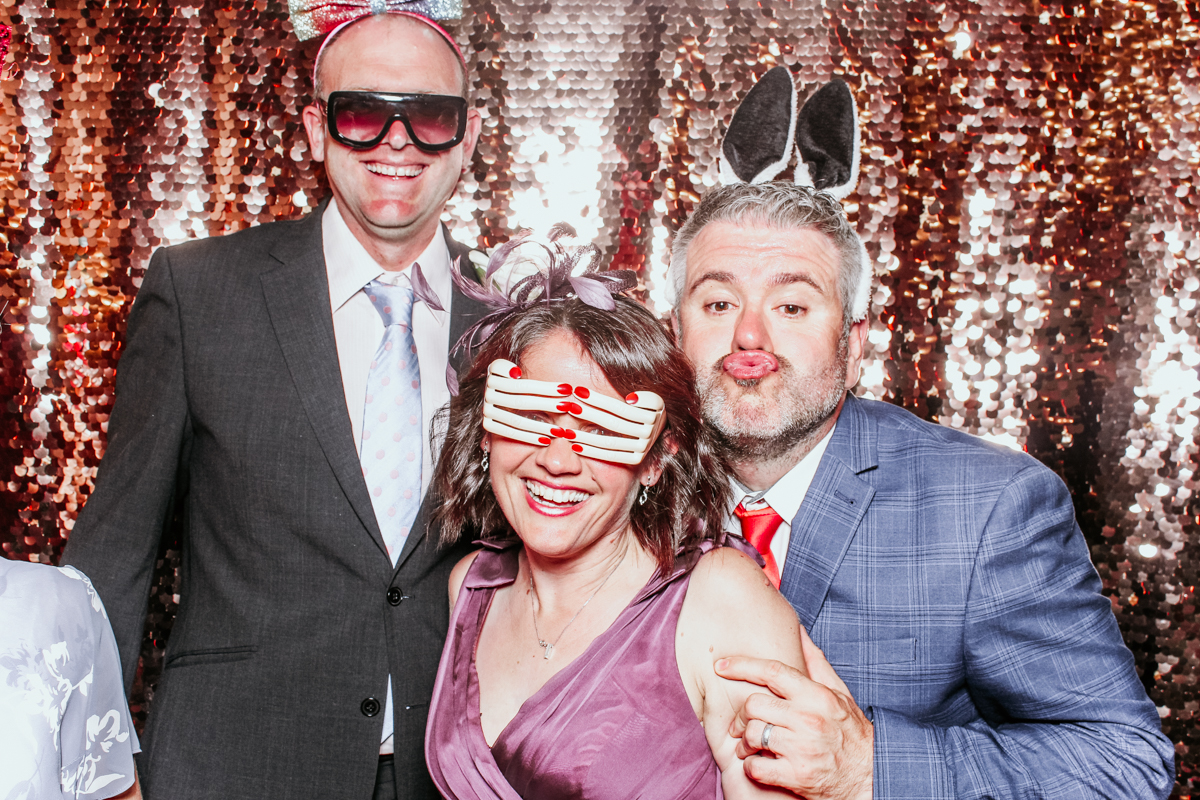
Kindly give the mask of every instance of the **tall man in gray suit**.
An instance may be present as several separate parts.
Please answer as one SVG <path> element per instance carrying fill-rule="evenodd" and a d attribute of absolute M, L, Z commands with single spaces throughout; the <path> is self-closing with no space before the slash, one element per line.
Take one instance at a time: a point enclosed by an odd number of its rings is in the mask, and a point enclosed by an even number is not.
<path fill-rule="evenodd" d="M 466 250 L 446 236 L 438 217 L 471 159 L 481 119 L 465 100 L 467 81 L 461 55 L 439 28 L 409 14 L 363 18 L 338 31 L 319 56 L 316 103 L 302 112 L 314 158 L 324 163 L 334 197 L 314 215 L 157 251 L 131 312 L 107 447 L 97 486 L 74 530 L 64 560 L 89 574 L 107 605 L 129 683 L 135 674 L 155 556 L 172 517 L 182 519 L 181 594 L 178 613 L 147 725 L 141 769 L 149 798 L 435 797 L 421 754 L 427 707 L 448 621 L 446 577 L 460 554 L 440 551 L 426 521 L 433 501 L 424 496 L 433 459 L 427 433 L 432 415 L 446 400 L 448 349 L 481 310 L 453 288 L 450 271 Z"/>

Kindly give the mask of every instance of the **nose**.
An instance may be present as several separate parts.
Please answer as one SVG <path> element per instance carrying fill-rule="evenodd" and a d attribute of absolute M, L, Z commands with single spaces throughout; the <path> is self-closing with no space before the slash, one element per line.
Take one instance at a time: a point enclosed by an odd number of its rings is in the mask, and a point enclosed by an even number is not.
<path fill-rule="evenodd" d="M 408 133 L 405 123 L 400 118 L 393 118 L 389 124 L 389 128 L 385 135 L 383 142 L 392 148 L 398 150 L 402 149 L 412 142 L 411 138 Z"/>
<path fill-rule="evenodd" d="M 572 449 L 572 442 L 564 438 L 552 437 L 550 445 L 539 448 L 536 458 L 536 463 L 552 475 L 567 475 L 576 474 L 580 471 L 582 456 Z"/>
<path fill-rule="evenodd" d="M 766 318 L 761 310 L 748 304 L 741 309 L 735 328 L 731 351 L 735 352 L 741 350 L 755 350 L 772 351 L 772 345 Z"/>

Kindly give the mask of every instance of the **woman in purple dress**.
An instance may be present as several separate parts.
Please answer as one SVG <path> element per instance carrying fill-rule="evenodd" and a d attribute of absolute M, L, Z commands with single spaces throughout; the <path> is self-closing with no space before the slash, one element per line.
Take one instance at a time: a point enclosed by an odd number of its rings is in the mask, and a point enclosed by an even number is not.
<path fill-rule="evenodd" d="M 447 798 L 587 798 L 733 798 L 778 794 L 747 779 L 728 729 L 747 695 L 761 688 L 717 677 L 713 661 L 734 654 L 776 659 L 803 668 L 798 618 L 754 561 L 720 535 L 730 490 L 728 474 L 701 424 L 691 368 L 651 313 L 625 297 L 567 297 L 548 279 L 539 300 L 497 317 L 498 326 L 485 342 L 450 409 L 446 440 L 433 482 L 444 502 L 439 514 L 443 540 L 452 543 L 464 529 L 479 532 L 484 547 L 459 562 L 450 579 L 452 617 L 429 715 L 425 752 L 434 781 Z M 591 275 L 610 291 L 621 286 L 600 273 Z"/>

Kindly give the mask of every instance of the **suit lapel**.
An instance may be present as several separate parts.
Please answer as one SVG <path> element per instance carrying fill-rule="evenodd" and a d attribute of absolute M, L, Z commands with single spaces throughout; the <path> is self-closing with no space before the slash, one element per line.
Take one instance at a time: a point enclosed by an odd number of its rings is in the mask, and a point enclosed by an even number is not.
<path fill-rule="evenodd" d="M 833 581 L 875 492 L 874 488 L 857 475 L 876 466 L 876 431 L 873 421 L 866 415 L 858 401 L 851 395 L 847 399 L 838 420 L 837 426 L 792 526 L 787 556 L 781 582 L 781 591 L 793 606 L 805 628 L 812 629 Z"/>
<path fill-rule="evenodd" d="M 453 349 L 458 340 L 471 324 L 491 310 L 463 294 L 453 285 L 450 306 L 450 324 L 449 347 Z M 438 502 L 432 487 L 426 493 L 412 528 L 413 533 L 407 538 L 396 566 L 397 571 L 404 567 L 419 544 L 438 532 L 428 524 Z M 451 260 L 451 269 L 458 268 L 461 274 L 474 282 L 479 282 L 468 256 L 470 249 L 451 238 L 443 227 Z M 448 362 L 459 376 L 470 364 L 464 353 L 451 350 Z M 438 542 L 430 541 L 429 547 L 436 548 Z"/>
<path fill-rule="evenodd" d="M 263 275 L 261 281 L 270 319 L 301 402 L 327 460 L 357 516 L 385 556 L 387 552 L 364 481 L 347 409 L 334 336 L 327 274 L 323 254 L 321 226 L 322 208 L 306 218 L 295 236 L 279 242 L 271 253 L 282 263 L 278 268 Z"/>

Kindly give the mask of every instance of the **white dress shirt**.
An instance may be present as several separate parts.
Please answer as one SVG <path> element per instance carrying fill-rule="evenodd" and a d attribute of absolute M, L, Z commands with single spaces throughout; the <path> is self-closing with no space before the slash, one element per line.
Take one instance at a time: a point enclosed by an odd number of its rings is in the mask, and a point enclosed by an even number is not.
<path fill-rule="evenodd" d="M 344 392 L 356 448 L 360 449 L 367 381 L 371 362 L 384 334 L 382 319 L 362 289 L 369 282 L 376 279 L 396 286 L 410 283 L 409 270 L 388 273 L 375 261 L 349 229 L 337 208 L 336 201 L 331 200 L 322 218 L 323 246 L 328 279 L 334 332 Z M 419 300 L 414 303 L 412 324 L 421 378 L 423 448 L 422 497 L 428 487 L 436 456 L 429 440 L 430 423 L 438 410 L 451 399 L 445 379 L 450 343 L 451 261 L 444 237 L 440 230 L 415 262 L 445 310 L 435 311 Z"/>
<path fill-rule="evenodd" d="M 821 441 L 770 488 L 761 492 L 752 492 L 732 478 L 733 501 L 728 511 L 725 524 L 726 529 L 741 533 L 740 520 L 732 513 L 740 502 L 749 511 L 760 509 L 767 504 L 783 519 L 771 540 L 770 549 L 782 577 L 790 541 L 791 527 L 811 484 L 835 428 L 836 424 Z"/>
<path fill-rule="evenodd" d="M 326 265 L 335 340 L 345 398 L 356 448 L 360 451 L 367 381 L 371 363 L 385 333 L 383 321 L 363 290 L 366 284 L 375 279 L 394 285 L 410 283 L 410 268 L 397 272 L 387 271 L 374 260 L 346 225 L 335 201 L 331 200 L 322 217 L 323 251 Z M 430 424 L 435 414 L 451 398 L 446 382 L 450 332 L 450 306 L 452 295 L 451 262 L 445 239 L 440 230 L 415 261 L 444 310 L 435 311 L 419 300 L 414 300 L 412 324 L 421 379 L 423 448 L 421 497 L 428 489 L 436 455 L 429 439 Z M 381 754 L 393 753 L 393 703 L 391 678 L 389 674 L 383 722 Z"/>

